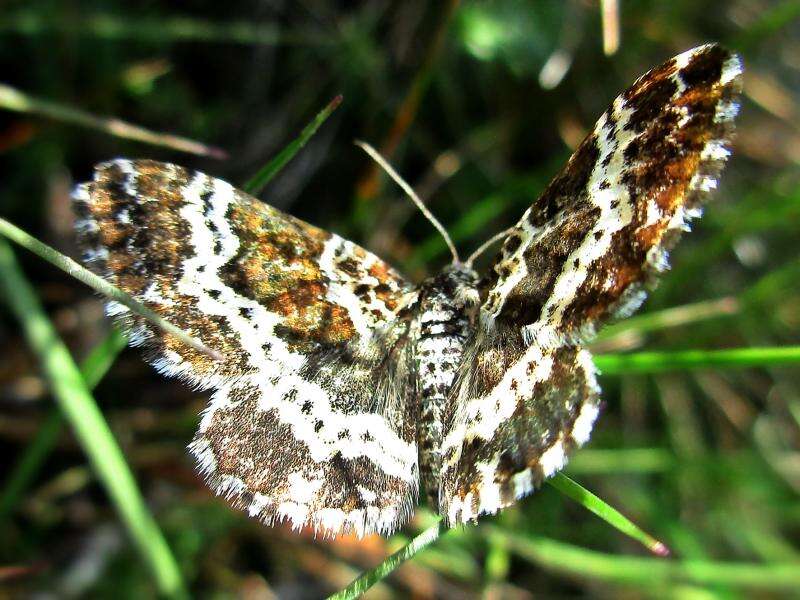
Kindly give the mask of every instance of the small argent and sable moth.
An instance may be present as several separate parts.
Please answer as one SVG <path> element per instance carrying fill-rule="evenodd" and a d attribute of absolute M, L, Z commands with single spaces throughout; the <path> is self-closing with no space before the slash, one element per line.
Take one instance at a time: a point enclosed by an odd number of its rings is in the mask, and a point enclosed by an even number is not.
<path fill-rule="evenodd" d="M 159 371 L 184 379 L 196 388 L 214 390 L 190 449 L 214 491 L 267 524 L 288 520 L 296 529 L 307 525 L 322 535 L 391 533 L 410 517 L 422 486 L 431 504 L 451 526 L 510 505 L 564 466 L 570 451 L 587 441 L 598 411 L 599 391 L 591 355 L 582 346 L 604 322 L 631 314 L 643 302 L 645 291 L 667 266 L 667 254 L 713 187 L 727 157 L 740 87 L 741 59 L 714 44 L 691 49 L 646 73 L 612 103 L 560 173 L 508 233 L 487 274 L 481 276 L 467 263 L 456 261 L 419 285 L 412 284 L 378 257 L 351 242 L 272 208 L 216 178 L 171 164 L 121 159 L 97 165 L 93 181 L 77 186 L 74 196 L 78 235 L 88 262 L 104 277 L 226 358 L 220 362 L 187 346 L 114 302 L 107 307 Z"/>

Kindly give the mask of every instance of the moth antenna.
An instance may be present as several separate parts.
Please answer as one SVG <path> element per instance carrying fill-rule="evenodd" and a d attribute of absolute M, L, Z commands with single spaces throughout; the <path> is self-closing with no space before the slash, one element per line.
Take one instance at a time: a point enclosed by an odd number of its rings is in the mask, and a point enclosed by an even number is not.
<path fill-rule="evenodd" d="M 407 182 L 405 182 L 402 178 L 384 158 L 370 144 L 356 139 L 354 143 L 361 148 L 398 184 L 417 207 L 442 236 L 452 255 L 453 259 L 453 264 L 461 264 L 457 250 L 448 233 L 442 225 L 429 210 Z"/>
<path fill-rule="evenodd" d="M 471 268 L 475 259 L 491 247 L 496 242 L 502 239 L 511 233 L 516 227 L 511 227 L 496 234 L 487 240 L 476 249 L 468 258 L 465 262 L 466 266 Z"/>

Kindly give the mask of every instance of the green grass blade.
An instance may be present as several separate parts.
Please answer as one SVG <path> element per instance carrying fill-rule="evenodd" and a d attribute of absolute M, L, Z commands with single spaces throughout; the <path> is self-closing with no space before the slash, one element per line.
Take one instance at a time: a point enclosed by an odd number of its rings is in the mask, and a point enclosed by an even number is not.
<path fill-rule="evenodd" d="M 602 374 L 639 373 L 654 373 L 690 369 L 723 368 L 748 368 L 800 363 L 800 346 L 780 347 L 743 348 L 720 350 L 694 350 L 667 352 L 641 352 L 629 354 L 607 354 L 594 357 L 595 364 Z"/>
<path fill-rule="evenodd" d="M 0 523 L 4 522 L 7 517 L 18 503 L 36 476 L 45 460 L 55 446 L 63 428 L 63 418 L 58 408 L 53 408 L 38 429 L 35 437 L 27 447 L 22 455 L 17 461 L 11 472 L 0 489 Z"/>
<path fill-rule="evenodd" d="M 63 417 L 58 408 L 54 407 L 40 427 L 35 436 L 13 468 L 5 483 L 0 488 L 0 523 L 8 516 L 38 473 L 42 465 L 55 446 L 63 428 Z M 87 387 L 94 388 L 106 373 L 119 353 L 126 346 L 126 339 L 118 330 L 112 330 L 106 338 L 92 350 L 83 362 L 80 370 Z"/>
<path fill-rule="evenodd" d="M 330 596 L 328 600 L 351 600 L 359 597 L 371 587 L 386 577 L 403 563 L 416 555 L 438 539 L 448 528 L 440 521 L 430 527 L 417 536 L 402 548 L 387 558 L 376 567 L 362 574 L 345 588 Z"/>
<path fill-rule="evenodd" d="M 127 343 L 126 337 L 118 330 L 112 329 L 103 341 L 96 345 L 83 361 L 81 365 L 81 372 L 88 387 L 93 388 L 97 386 L 115 361 L 120 352 L 124 349 Z"/>
<path fill-rule="evenodd" d="M 62 104 L 34 97 L 5 84 L 0 84 L 0 108 L 17 112 L 37 114 L 51 119 L 97 130 L 113 136 L 137 141 L 193 154 L 221 159 L 227 158 L 227 153 L 222 149 L 200 143 L 180 136 L 152 131 L 116 118 L 95 116 L 90 113 Z"/>
<path fill-rule="evenodd" d="M 796 563 L 771 563 L 767 564 L 749 563 L 719 562 L 703 560 L 677 560 L 623 556 L 590 550 L 549 539 L 528 535 L 524 536 L 492 526 L 491 532 L 505 539 L 510 549 L 520 557 L 550 570 L 585 579 L 594 579 L 618 583 L 645 586 L 658 596 L 659 585 L 669 589 L 680 584 L 721 585 L 739 588 L 766 590 L 783 590 L 795 592 L 800 584 L 800 569 Z"/>
<path fill-rule="evenodd" d="M 547 480 L 547 483 L 565 495 L 577 502 L 620 531 L 643 544 L 647 549 L 659 556 L 667 556 L 670 552 L 666 545 L 644 531 L 614 508 L 570 478 L 563 474 L 559 473 Z"/>
<path fill-rule="evenodd" d="M 645 545 L 651 551 L 663 557 L 670 552 L 665 545 L 645 532 L 604 501 L 564 475 L 558 474 L 547 481 L 557 490 L 579 503 L 614 527 Z M 416 537 L 408 544 L 387 558 L 378 566 L 364 573 L 342 590 L 331 596 L 329 600 L 349 600 L 358 597 L 371 587 L 386 577 L 403 563 L 437 540 L 448 528 L 440 521 Z M 490 528 L 490 535 L 495 542 L 499 543 L 492 533 L 497 528 Z"/>
<path fill-rule="evenodd" d="M 127 307 L 135 313 L 141 316 L 196 350 L 206 354 L 217 360 L 224 360 L 222 356 L 164 319 L 152 310 L 137 301 L 126 293 L 110 284 L 75 261 L 40 241 L 4 219 L 0 218 L 0 234 L 7 237 L 101 294 Z"/>
<path fill-rule="evenodd" d="M 325 106 L 316 116 L 301 132 L 298 137 L 284 148 L 268 163 L 261 169 L 243 186 L 243 190 L 253 195 L 257 195 L 271 180 L 305 145 L 308 141 L 341 103 L 343 98 L 339 94 Z"/>
<path fill-rule="evenodd" d="M 177 563 L 153 517 L 148 510 L 130 469 L 106 422 L 93 399 L 79 370 L 45 314 L 34 291 L 21 271 L 9 244 L 0 239 L 0 282 L 11 309 L 20 322 L 27 340 L 39 360 L 54 396 L 117 510 L 135 545 L 153 572 L 160 592 L 169 597 L 184 597 L 186 593 Z"/>
<path fill-rule="evenodd" d="M 485 580 L 491 583 L 500 582 L 507 580 L 511 567 L 511 554 L 504 539 L 489 532 L 486 536 L 487 549 L 484 564 L 484 576 Z"/>

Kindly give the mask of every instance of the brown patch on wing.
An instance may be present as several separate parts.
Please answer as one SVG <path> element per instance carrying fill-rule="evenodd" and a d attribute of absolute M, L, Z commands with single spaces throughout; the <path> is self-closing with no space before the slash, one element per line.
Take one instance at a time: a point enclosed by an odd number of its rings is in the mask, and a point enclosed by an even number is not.
<path fill-rule="evenodd" d="M 674 58 L 665 65 L 656 69 L 639 81 L 622 96 L 626 101 L 626 107 L 633 112 L 625 128 L 640 132 L 648 127 L 653 119 L 657 118 L 669 104 L 678 87 L 677 83 L 670 78 L 675 73 Z"/>
<path fill-rule="evenodd" d="M 96 257 L 94 267 L 114 284 L 227 358 L 221 365 L 164 334 L 137 317 L 125 316 L 127 325 L 139 331 L 153 352 L 151 359 L 171 350 L 192 365 L 193 375 L 234 374 L 251 369 L 248 358 L 224 317 L 208 315 L 197 309 L 198 298 L 178 291 L 186 260 L 194 256 L 191 225 L 181 211 L 189 204 L 203 215 L 199 226 L 208 228 L 209 247 L 196 250 L 218 258 L 230 234 L 218 230 L 221 205 L 215 205 L 216 180 L 178 166 L 146 160 L 112 162 L 97 166 L 95 180 L 88 185 L 88 197 L 74 201 L 78 218 L 95 225 L 79 234 L 81 245 Z M 330 276 L 321 269 L 320 258 L 332 234 L 283 213 L 239 191 L 235 191 L 224 218 L 238 245 L 237 252 L 215 273 L 226 287 L 268 309 L 282 319 L 273 332 L 285 338 L 291 350 L 310 352 L 342 346 L 357 335 L 352 315 L 329 294 Z M 372 257 L 372 285 L 387 311 L 369 312 L 370 322 L 388 320 L 407 284 L 387 265 Z M 355 279 L 366 274 L 367 252 L 351 243 L 349 259 Z M 199 289 L 207 280 L 200 272 L 192 283 L 202 293 L 216 301 L 221 291 L 214 289 Z M 336 282 L 348 284 L 351 275 L 344 268 L 333 276 Z M 190 182 L 200 183 L 190 198 L 185 195 Z M 251 312 L 243 308 L 237 316 L 250 320 Z M 269 351 L 269 332 L 265 332 L 264 352 Z M 254 318 L 249 325 L 256 331 L 260 325 Z"/>
<path fill-rule="evenodd" d="M 89 184 L 89 204 L 75 203 L 80 217 L 82 212 L 97 224 L 95 231 L 78 236 L 81 245 L 90 251 L 105 250 L 107 255 L 93 265 L 109 281 L 191 335 L 202 336 L 205 343 L 230 359 L 223 368 L 231 370 L 244 367 L 237 346 L 224 336 L 218 320 L 191 309 L 191 302 L 177 293 L 175 283 L 181 278 L 183 262 L 195 254 L 188 241 L 190 236 L 189 225 L 178 212 L 187 203 L 181 192 L 195 174 L 183 168 L 143 160 L 130 162 L 136 177 L 123 171 L 118 161 L 97 166 L 94 181 Z M 222 366 L 209 357 L 186 346 L 174 337 L 163 334 L 141 318 L 126 316 L 125 322 L 136 331 L 145 332 L 153 353 L 177 352 L 192 363 L 196 372 L 200 374 L 219 371 Z M 170 306 L 148 300 L 145 295 L 149 289 L 169 301 Z"/>
<path fill-rule="evenodd" d="M 188 183 L 186 170 L 176 172 L 171 186 L 166 182 L 163 173 L 144 173 L 139 181 L 143 193 L 156 194 L 148 197 L 159 198 L 159 203 L 142 203 L 129 194 L 125 186 L 126 175 L 117 164 L 111 163 L 98 168 L 95 180 L 91 185 L 92 213 L 99 227 L 96 237 L 90 241 L 106 248 L 109 253 L 107 261 L 108 268 L 121 277 L 140 276 L 139 284 L 143 286 L 146 282 L 144 270 L 150 266 L 166 270 L 178 268 L 187 255 L 185 240 L 187 236 L 186 224 L 175 215 L 184 202 L 177 190 Z M 140 255 L 147 255 L 148 261 L 140 261 Z M 138 292 L 137 288 L 130 288 L 129 293 Z M 127 213 L 127 218 L 121 218 L 123 213 Z"/>
<path fill-rule="evenodd" d="M 522 281 L 503 300 L 493 291 L 487 298 L 488 310 L 504 301 L 498 319 L 505 322 L 528 324 L 540 319 L 542 307 L 549 297 L 563 266 L 564 261 L 580 244 L 599 216 L 599 210 L 589 202 L 587 184 L 599 154 L 596 136 L 590 135 L 583 142 L 573 155 L 564 169 L 548 186 L 524 218 L 536 231 L 551 226 L 551 231 L 543 229 L 543 233 L 528 245 L 522 256 L 530 276 Z M 518 260 L 513 256 L 522 242 L 522 231 L 511 233 L 504 243 L 482 287 L 484 292 L 493 288 L 497 282 L 510 276 L 514 270 L 520 268 Z"/>
<path fill-rule="evenodd" d="M 688 87 L 703 86 L 712 86 L 719 81 L 722 74 L 722 68 L 725 61 L 732 56 L 730 52 L 719 46 L 709 46 L 702 52 L 696 54 L 688 65 L 680 71 L 680 76 L 683 81 Z"/>
<path fill-rule="evenodd" d="M 528 219 L 531 225 L 537 228 L 544 226 L 553 221 L 557 216 L 565 211 L 573 211 L 585 201 L 587 196 L 587 184 L 599 156 L 599 150 L 595 134 L 590 134 L 581 144 L 572 156 L 563 170 L 552 181 L 531 208 Z"/>
<path fill-rule="evenodd" d="M 594 226 L 600 214 L 600 209 L 583 200 L 572 205 L 572 211 L 562 217 L 560 224 L 529 245 L 523 255 L 529 275 L 509 292 L 498 318 L 504 322 L 526 324 L 538 321 L 542 316 L 542 309 L 550 297 L 567 258 L 577 249 Z"/>
<path fill-rule="evenodd" d="M 354 337 L 355 331 L 352 321 L 346 310 L 327 299 L 329 281 L 321 269 L 319 260 L 325 244 L 331 237 L 329 233 L 290 217 L 268 206 L 241 201 L 230 208 L 228 216 L 233 231 L 240 241 L 238 253 L 220 272 L 223 282 L 241 295 L 257 302 L 269 310 L 284 317 L 279 330 L 288 341 L 292 350 L 308 353 L 325 346 L 341 345 Z"/>
<path fill-rule="evenodd" d="M 264 410 L 259 406 L 260 390 L 241 382 L 227 393 L 236 401 L 214 411 L 212 418 L 196 438 L 210 452 L 215 464 L 209 478 L 209 485 L 218 493 L 225 496 L 234 507 L 244 510 L 252 509 L 256 495 L 260 495 L 257 501 L 258 510 L 255 516 L 270 524 L 281 518 L 278 508 L 284 503 L 306 502 L 308 509 L 305 525 L 316 526 L 312 519 L 324 510 L 339 509 L 345 512 L 374 508 L 398 507 L 397 519 L 403 518 L 404 503 L 409 502 L 413 494 L 408 482 L 386 474 L 368 457 L 344 458 L 338 453 L 319 461 L 311 459 L 308 445 L 297 439 L 292 425 L 280 418 L 275 409 Z M 298 488 L 292 477 L 299 477 L 309 482 L 322 482 L 315 491 Z M 359 488 L 365 489 L 374 494 L 374 498 L 365 499 Z M 245 486 L 228 487 L 232 478 Z M 314 428 L 322 429 L 326 424 L 319 420 Z M 294 527 L 304 523 L 293 522 Z"/>

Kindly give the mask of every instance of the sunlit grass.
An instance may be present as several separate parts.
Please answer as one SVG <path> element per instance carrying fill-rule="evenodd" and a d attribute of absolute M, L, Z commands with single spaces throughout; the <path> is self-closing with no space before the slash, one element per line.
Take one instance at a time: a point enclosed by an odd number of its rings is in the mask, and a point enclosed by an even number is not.
<path fill-rule="evenodd" d="M 64 421 L 61 411 L 55 406 L 39 428 L 36 435 L 14 466 L 11 473 L 0 489 L 0 523 L 6 518 L 12 509 L 16 506 L 48 456 L 53 449 L 63 429 Z M 119 353 L 126 345 L 126 338 L 116 330 L 112 330 L 104 341 L 95 346 L 80 366 L 80 372 L 88 388 L 94 388 L 101 380 L 113 363 Z"/>
<path fill-rule="evenodd" d="M 95 402 L 80 371 L 44 312 L 34 290 L 21 272 L 8 241 L 2 239 L 0 243 L 0 282 L 6 299 L 21 324 L 29 344 L 37 356 L 56 400 L 82 446 L 139 551 L 154 574 L 160 593 L 175 598 L 185 596 L 184 583 L 176 562 L 157 524 L 147 508 L 130 468 L 112 433 Z"/>

